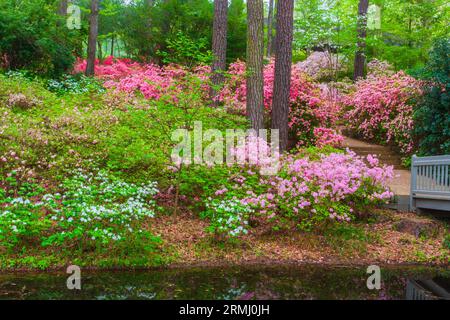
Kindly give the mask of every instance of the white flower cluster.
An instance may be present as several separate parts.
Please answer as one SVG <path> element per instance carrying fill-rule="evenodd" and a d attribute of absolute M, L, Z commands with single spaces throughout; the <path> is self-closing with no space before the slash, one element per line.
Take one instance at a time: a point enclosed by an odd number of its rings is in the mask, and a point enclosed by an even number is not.
<path fill-rule="evenodd" d="M 16 238 L 22 235 L 41 234 L 49 239 L 50 243 L 55 240 L 61 243 L 66 240 L 75 241 L 81 237 L 104 243 L 122 240 L 131 233 L 143 233 L 142 228 L 137 228 L 138 222 L 155 216 L 156 202 L 152 199 L 158 192 L 157 186 L 155 182 L 138 185 L 111 178 L 104 171 L 97 174 L 75 172 L 74 176 L 64 182 L 61 186 L 64 192 L 43 195 L 38 203 L 33 197 L 7 198 L 0 207 L 0 244 L 4 241 L 10 241 L 12 236 Z"/>
<path fill-rule="evenodd" d="M 62 209 L 53 206 L 55 197 L 50 195 L 44 196 L 44 200 L 52 207 L 52 220 L 57 221 L 59 226 L 65 229 L 81 228 L 94 240 L 100 240 L 104 241 L 108 239 L 115 241 L 123 239 L 125 233 L 133 231 L 132 224 L 136 221 L 154 217 L 155 201 L 150 198 L 158 193 L 155 181 L 147 184 L 137 185 L 118 180 L 111 180 L 103 171 L 95 175 L 79 172 L 63 185 L 68 189 L 62 197 Z M 139 228 L 136 232 L 143 232 Z"/>
<path fill-rule="evenodd" d="M 214 212 L 211 218 L 211 223 L 214 228 L 216 233 L 225 233 L 232 237 L 239 237 L 237 236 L 248 234 L 248 222 L 247 217 L 254 211 L 249 206 L 236 199 L 230 200 L 220 200 L 222 201 L 213 200 L 206 204 L 208 209 L 212 210 Z"/>

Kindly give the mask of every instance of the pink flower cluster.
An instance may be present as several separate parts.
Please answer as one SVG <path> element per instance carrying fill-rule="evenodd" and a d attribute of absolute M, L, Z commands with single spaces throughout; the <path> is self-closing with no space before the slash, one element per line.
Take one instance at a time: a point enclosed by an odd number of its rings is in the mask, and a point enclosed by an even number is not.
<path fill-rule="evenodd" d="M 142 65 L 129 59 L 123 59 L 115 58 L 109 55 L 102 63 L 96 58 L 95 65 L 95 73 L 96 77 L 103 79 L 120 79 L 128 76 L 137 72 L 143 71 Z M 73 73 L 84 73 L 87 65 L 87 60 L 77 59 L 77 62 L 75 63 Z"/>
<path fill-rule="evenodd" d="M 261 174 L 272 174 L 278 170 L 278 163 L 280 156 L 278 149 L 272 149 L 270 144 L 264 139 L 255 135 L 250 135 L 245 138 L 245 143 L 238 143 L 238 145 L 230 150 L 231 156 L 236 158 L 236 163 L 243 165 L 248 164 L 259 168 Z M 254 175 L 254 171 L 248 169 L 247 174 Z"/>
<path fill-rule="evenodd" d="M 381 140 L 393 143 L 400 147 L 402 153 L 407 154 L 412 153 L 414 146 L 410 133 L 414 126 L 412 100 L 421 94 L 420 82 L 402 72 L 391 75 L 369 75 L 367 79 L 360 80 L 356 85 L 356 91 L 350 94 L 344 99 L 344 104 L 350 109 L 346 117 L 350 125 L 367 139 Z"/>
<path fill-rule="evenodd" d="M 304 72 L 314 79 L 317 80 L 325 78 L 332 78 L 334 74 L 338 72 L 343 70 L 342 64 L 338 56 L 334 54 L 327 52 L 317 52 L 317 51 L 310 54 L 306 60 L 296 63 L 295 67 Z"/>
<path fill-rule="evenodd" d="M 315 127 L 317 128 L 314 128 L 314 134 L 316 141 L 316 146 L 321 147 L 327 146 L 331 146 L 337 148 L 343 147 L 342 146 L 344 139 L 345 138 L 341 135 L 336 133 L 333 129 L 319 127 Z"/>
<path fill-rule="evenodd" d="M 167 93 L 175 93 L 183 88 L 177 81 L 191 73 L 181 66 L 173 65 L 162 67 L 152 64 L 140 64 L 127 59 L 117 59 L 110 56 L 100 64 L 97 59 L 95 69 L 95 76 L 106 81 L 104 83 L 105 88 L 127 93 L 132 94 L 139 92 L 147 99 L 158 99 L 163 95 Z M 208 78 L 209 67 L 204 66 L 196 68 L 193 72 L 200 80 L 206 81 Z M 74 73 L 84 72 L 86 65 L 86 60 L 79 60 L 74 68 Z M 202 89 L 207 92 L 206 84 Z"/>
<path fill-rule="evenodd" d="M 335 100 L 329 98 L 338 91 L 322 86 L 316 83 L 298 66 L 293 66 L 291 78 L 290 107 L 289 125 L 291 130 L 297 137 L 301 137 L 304 132 L 310 132 L 315 126 L 328 127 L 333 126 L 338 119 L 342 105 Z M 219 95 L 219 100 L 222 101 L 227 109 L 234 113 L 246 114 L 246 64 L 240 60 L 230 65 L 229 72 L 229 77 L 225 85 Z M 274 76 L 274 61 L 272 61 L 264 67 L 264 106 L 267 113 L 271 112 L 273 94 Z"/>
<path fill-rule="evenodd" d="M 219 99 L 224 102 L 225 106 L 241 113 L 245 113 L 246 103 L 246 67 L 245 62 L 238 61 L 230 65 L 229 70 L 230 77 L 223 88 L 220 93 Z M 321 92 L 320 87 L 310 80 L 308 76 L 298 68 L 293 66 L 291 81 L 291 86 L 290 97 L 291 103 L 295 103 L 299 101 L 313 107 L 321 103 Z M 274 78 L 274 59 L 264 67 L 264 105 L 266 110 L 270 111 L 272 103 Z"/>
<path fill-rule="evenodd" d="M 317 161 L 289 156 L 283 159 L 282 169 L 278 175 L 269 177 L 260 176 L 258 190 L 265 190 L 257 194 L 251 186 L 246 184 L 246 179 L 234 180 L 240 186 L 234 186 L 235 191 L 240 188 L 245 196 L 241 203 L 252 206 L 264 217 L 270 220 L 276 220 L 282 217 L 294 215 L 295 219 L 316 219 L 325 212 L 325 219 L 329 219 L 341 221 L 348 221 L 353 215 L 354 209 L 359 207 L 386 201 L 394 195 L 387 186 L 387 182 L 394 177 L 393 166 L 379 166 L 375 156 L 370 155 L 365 159 L 348 150 L 346 153 L 333 153 L 329 155 L 324 155 Z M 222 189 L 215 195 L 226 196 L 227 192 Z M 336 203 L 342 209 L 337 212 L 333 207 Z"/>

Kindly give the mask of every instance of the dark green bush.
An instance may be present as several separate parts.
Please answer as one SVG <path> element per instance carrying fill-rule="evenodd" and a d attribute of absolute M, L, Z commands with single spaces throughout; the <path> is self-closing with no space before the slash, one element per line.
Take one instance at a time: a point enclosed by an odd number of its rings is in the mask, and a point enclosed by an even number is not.
<path fill-rule="evenodd" d="M 71 68 L 75 60 L 74 54 L 75 46 L 75 41 L 73 41 L 78 34 L 77 30 L 73 31 L 69 30 L 59 16 L 55 14 L 57 1 L 43 0 L 24 0 L 20 1 L 0 0 L 0 67 L 13 70 L 26 69 L 43 75 L 52 76 L 60 75 Z"/>
<path fill-rule="evenodd" d="M 419 142 L 419 153 L 422 155 L 431 155 L 450 154 L 450 55 L 450 38 L 445 38 L 437 40 L 430 54 L 430 58 L 426 67 L 421 71 L 420 75 L 427 83 L 422 100 L 417 105 L 414 116 L 415 124 L 415 134 Z"/>

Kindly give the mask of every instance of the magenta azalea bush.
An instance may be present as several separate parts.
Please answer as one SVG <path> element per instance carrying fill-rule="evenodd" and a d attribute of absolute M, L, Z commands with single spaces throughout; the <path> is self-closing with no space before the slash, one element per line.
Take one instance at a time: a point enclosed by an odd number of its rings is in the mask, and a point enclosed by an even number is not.
<path fill-rule="evenodd" d="M 209 98 L 209 84 L 210 66 L 198 66 L 191 70 L 177 65 L 169 65 L 161 67 L 153 64 L 140 64 L 127 59 L 117 59 L 110 57 L 101 63 L 97 61 L 95 68 L 96 76 L 104 81 L 104 86 L 111 90 L 133 95 L 140 93 L 146 99 L 157 100 L 172 94 L 176 100 L 176 95 L 185 89 L 181 80 L 190 77 L 202 82 L 202 93 L 205 103 Z M 290 96 L 291 106 L 289 126 L 292 138 L 297 141 L 299 146 L 310 145 L 314 144 L 315 140 L 314 127 L 331 128 L 338 120 L 341 105 L 335 101 L 329 98 L 330 89 L 315 82 L 299 67 L 293 66 L 291 92 Z M 244 62 L 238 61 L 230 65 L 225 85 L 220 89 L 217 98 L 230 113 L 245 115 L 246 111 L 246 67 Z M 264 67 L 264 105 L 266 113 L 270 115 L 272 102 L 274 77 L 274 60 Z M 86 61 L 78 60 L 73 72 L 82 72 L 86 66 Z"/>
<path fill-rule="evenodd" d="M 104 87 L 108 89 L 133 95 L 139 92 L 146 99 L 157 100 L 164 96 L 181 92 L 184 89 L 179 80 L 190 76 L 194 76 L 205 83 L 203 88 L 205 95 L 208 91 L 207 79 L 210 68 L 205 66 L 197 67 L 193 70 L 188 70 L 184 67 L 176 65 L 168 65 L 163 67 L 153 64 L 140 64 L 127 59 L 118 59 L 110 57 L 100 63 L 97 59 L 95 67 L 95 72 L 96 76 L 104 81 Z M 86 60 L 79 60 L 74 69 L 75 73 L 83 72 L 86 67 Z"/>
<path fill-rule="evenodd" d="M 336 103 L 328 98 L 329 93 L 326 87 L 322 86 L 315 82 L 299 67 L 293 65 L 291 80 L 289 125 L 293 140 L 297 140 L 300 146 L 313 143 L 314 139 L 313 131 L 315 127 L 331 127 L 337 122 L 341 105 Z M 230 66 L 228 80 L 220 93 L 219 98 L 230 112 L 242 114 L 246 113 L 246 68 L 245 63 L 241 61 L 237 61 Z M 273 95 L 274 73 L 274 61 L 272 61 L 264 67 L 264 105 L 266 113 L 270 115 Z"/>
<path fill-rule="evenodd" d="M 367 78 L 357 82 L 355 91 L 350 94 L 343 100 L 347 110 L 346 118 L 350 127 L 365 138 L 378 142 L 391 143 L 399 147 L 400 151 L 404 154 L 410 154 L 414 149 L 414 143 L 411 137 L 411 132 L 414 127 L 413 114 L 413 102 L 421 95 L 420 82 L 412 77 L 401 71 L 392 75 L 369 74 Z"/>

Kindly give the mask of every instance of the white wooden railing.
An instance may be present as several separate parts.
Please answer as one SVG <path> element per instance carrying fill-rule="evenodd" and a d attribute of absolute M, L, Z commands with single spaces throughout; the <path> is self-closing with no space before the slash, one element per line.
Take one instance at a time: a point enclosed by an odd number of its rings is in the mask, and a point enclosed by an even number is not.
<path fill-rule="evenodd" d="M 411 181 L 410 206 L 412 210 L 423 209 L 432 209 L 437 210 L 450 211 L 450 155 L 443 156 L 421 157 L 413 156 L 411 170 Z"/>

